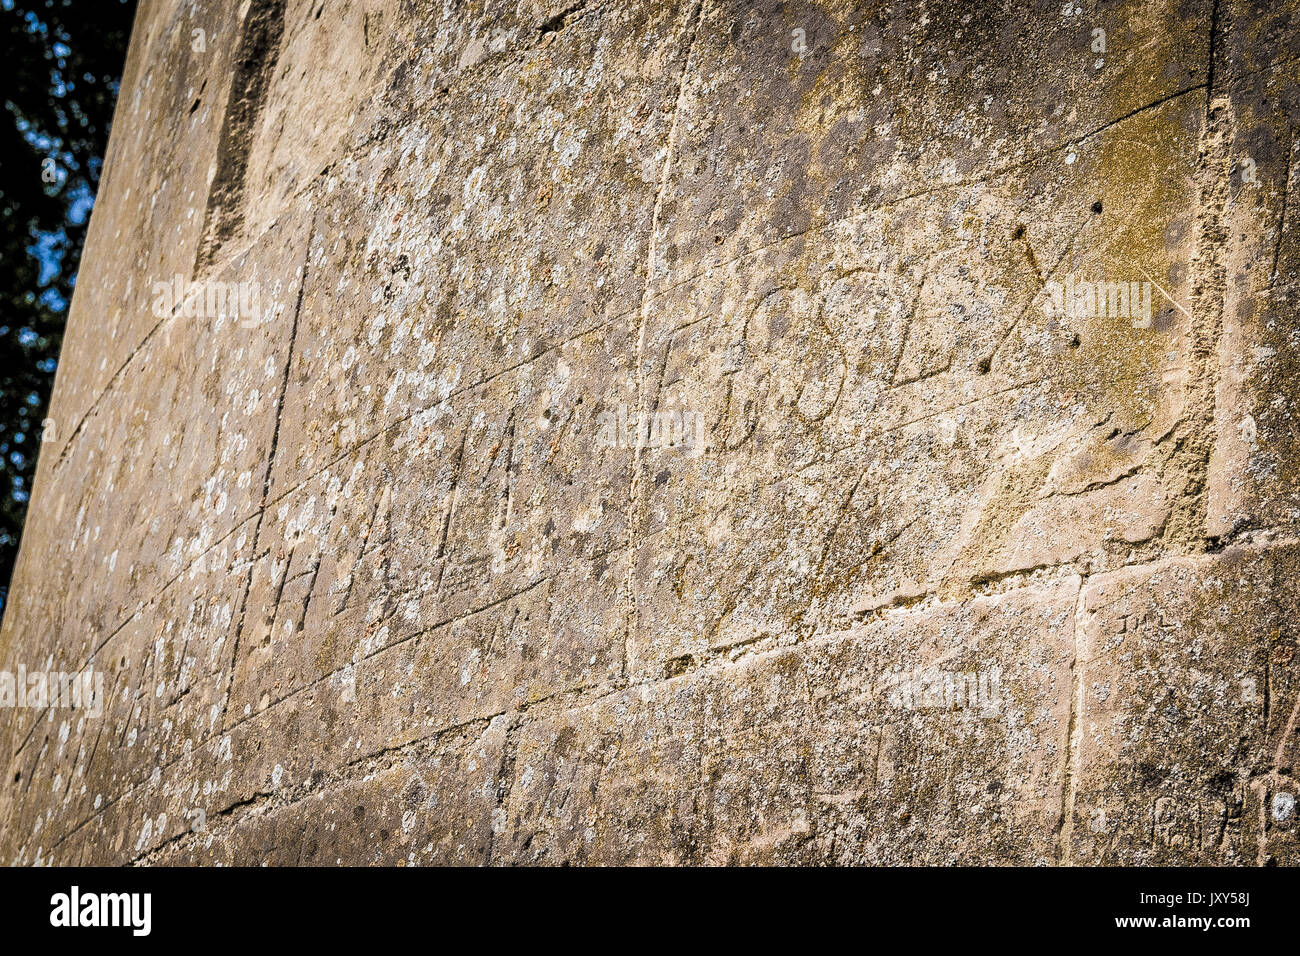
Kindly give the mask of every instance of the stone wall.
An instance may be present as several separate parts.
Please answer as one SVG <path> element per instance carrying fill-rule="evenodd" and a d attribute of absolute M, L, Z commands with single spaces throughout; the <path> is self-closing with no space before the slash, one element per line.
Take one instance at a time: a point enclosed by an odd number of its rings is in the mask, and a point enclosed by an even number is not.
<path fill-rule="evenodd" d="M 11 863 L 1300 863 L 1295 768 L 1300 755 L 1300 451 L 1297 322 L 1300 6 L 1227 0 L 1000 3 L 483 0 L 145 0 L 139 13 L 0 645 L 0 668 L 96 674 L 104 683 L 92 706 L 13 692 L 0 713 L 0 860 Z"/>

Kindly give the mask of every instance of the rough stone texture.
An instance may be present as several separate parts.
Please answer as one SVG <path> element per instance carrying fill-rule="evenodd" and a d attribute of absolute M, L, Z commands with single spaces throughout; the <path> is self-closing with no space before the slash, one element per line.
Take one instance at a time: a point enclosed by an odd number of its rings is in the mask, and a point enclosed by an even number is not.
<path fill-rule="evenodd" d="M 11 863 L 1300 863 L 1300 831 L 1285 796 L 1300 791 L 1300 451 L 1297 317 L 1300 30 L 1296 5 L 1210 0 L 1003 4 L 348 0 L 153 1 L 139 15 L 0 647 L 0 668 L 103 672 L 108 699 L 101 717 L 63 708 L 0 708 L 0 860 Z M 1045 309 L 1053 281 L 1151 282 L 1151 323 Z M 183 279 L 258 283 L 257 316 L 153 312 L 153 284 Z M 620 412 L 686 412 L 703 442 L 688 449 L 606 441 L 603 423 Z M 947 674 L 949 697 L 915 694 L 915 674 Z"/>

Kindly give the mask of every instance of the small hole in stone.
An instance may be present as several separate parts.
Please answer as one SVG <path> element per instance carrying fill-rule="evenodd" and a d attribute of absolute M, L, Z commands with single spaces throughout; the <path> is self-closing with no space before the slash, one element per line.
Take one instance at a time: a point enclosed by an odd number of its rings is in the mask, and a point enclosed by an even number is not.
<path fill-rule="evenodd" d="M 1025 228 L 1023 224 L 1018 224 L 1013 232 L 1012 237 L 1013 240 L 1019 240 L 1023 238 L 1025 234 Z"/>
<path fill-rule="evenodd" d="M 977 365 L 977 370 L 980 375 L 988 374 L 991 368 L 991 357 L 982 358 Z"/>
<path fill-rule="evenodd" d="M 1091 207 L 1091 211 L 1095 214 L 1099 214 L 1102 212 L 1103 208 L 1102 202 L 1099 200 L 1093 203 Z"/>
<path fill-rule="evenodd" d="M 1074 335 L 1069 343 L 1069 347 L 1072 349 L 1079 347 L 1081 343 L 1078 335 Z"/>

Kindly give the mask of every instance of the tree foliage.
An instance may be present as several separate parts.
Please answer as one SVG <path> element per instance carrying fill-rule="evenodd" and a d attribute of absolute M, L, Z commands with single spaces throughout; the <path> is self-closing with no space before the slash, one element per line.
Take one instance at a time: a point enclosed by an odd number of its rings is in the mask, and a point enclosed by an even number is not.
<path fill-rule="evenodd" d="M 133 0 L 0 0 L 0 29 L 6 37 L 3 97 L 5 116 L 0 119 L 0 448 L 0 607 L 4 605 L 40 447 L 42 418 L 48 403 L 89 214 L 98 183 L 135 8 Z"/>

